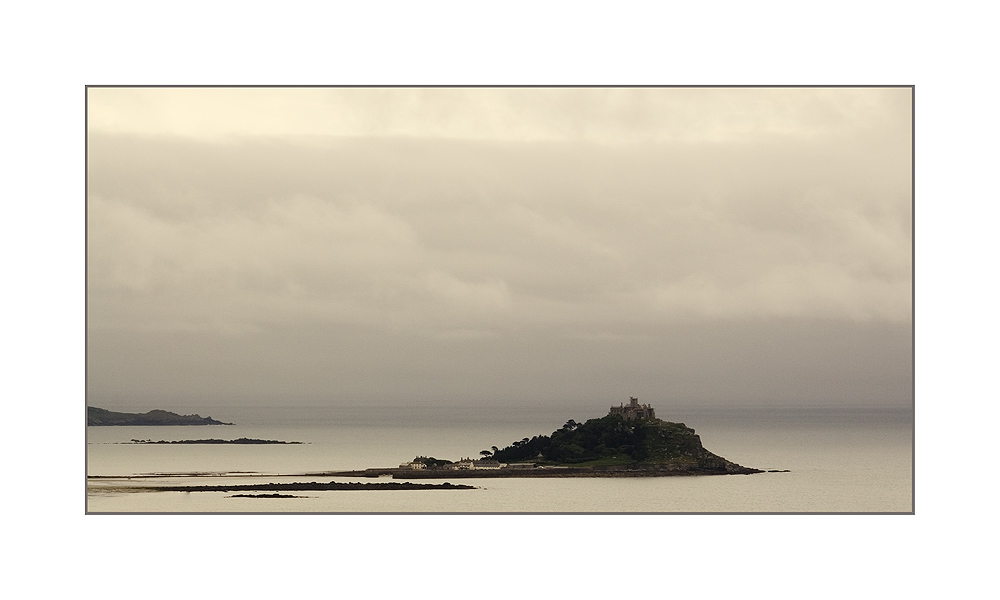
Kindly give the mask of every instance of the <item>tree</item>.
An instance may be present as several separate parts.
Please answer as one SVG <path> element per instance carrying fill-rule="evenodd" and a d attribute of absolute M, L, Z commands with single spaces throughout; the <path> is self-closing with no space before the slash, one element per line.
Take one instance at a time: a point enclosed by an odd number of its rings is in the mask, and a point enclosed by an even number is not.
<path fill-rule="evenodd" d="M 492 452 L 489 450 L 482 450 L 481 452 L 480 450 L 480 455 L 484 457 L 485 458 L 492 456 Z"/>

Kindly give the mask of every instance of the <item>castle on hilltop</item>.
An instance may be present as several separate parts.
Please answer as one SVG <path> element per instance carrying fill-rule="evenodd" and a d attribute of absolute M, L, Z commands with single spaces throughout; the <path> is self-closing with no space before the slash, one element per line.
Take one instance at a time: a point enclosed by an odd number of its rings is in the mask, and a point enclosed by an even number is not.
<path fill-rule="evenodd" d="M 625 420 L 640 419 L 651 419 L 655 418 L 655 413 L 653 407 L 648 404 L 639 404 L 637 397 L 630 397 L 630 403 L 626 405 L 621 404 L 617 407 L 610 407 L 609 415 L 621 415 Z"/>

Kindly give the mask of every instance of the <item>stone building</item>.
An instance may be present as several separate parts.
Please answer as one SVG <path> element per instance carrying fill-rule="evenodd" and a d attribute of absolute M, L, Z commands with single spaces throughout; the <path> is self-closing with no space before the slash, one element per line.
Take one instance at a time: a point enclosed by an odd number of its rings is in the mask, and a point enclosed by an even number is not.
<path fill-rule="evenodd" d="M 639 404 L 637 397 L 630 397 L 630 403 L 627 405 L 620 404 L 619 407 L 610 407 L 609 414 L 622 416 L 625 420 L 638 419 L 651 419 L 655 418 L 655 413 L 653 407 L 647 404 Z"/>

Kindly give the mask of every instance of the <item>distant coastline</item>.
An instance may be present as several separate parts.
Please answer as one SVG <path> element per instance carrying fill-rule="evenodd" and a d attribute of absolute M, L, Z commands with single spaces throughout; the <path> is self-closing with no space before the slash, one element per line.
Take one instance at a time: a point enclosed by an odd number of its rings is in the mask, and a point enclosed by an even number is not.
<path fill-rule="evenodd" d="M 95 407 L 88 407 L 87 414 L 87 426 L 180 426 L 203 425 L 233 425 L 233 423 L 227 423 L 208 417 L 202 417 L 198 414 L 184 415 L 162 410 L 152 410 L 146 413 L 131 413 L 117 412 Z"/>

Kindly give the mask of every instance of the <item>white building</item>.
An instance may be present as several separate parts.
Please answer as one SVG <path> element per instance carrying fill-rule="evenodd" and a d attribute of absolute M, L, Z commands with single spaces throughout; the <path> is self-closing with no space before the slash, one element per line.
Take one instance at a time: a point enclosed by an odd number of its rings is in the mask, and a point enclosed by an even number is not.
<path fill-rule="evenodd" d="M 488 459 L 483 459 L 481 460 L 474 460 L 471 465 L 471 469 L 478 470 L 488 469 L 492 470 L 499 469 L 505 466 L 505 463 L 501 463 L 497 461 Z"/>

